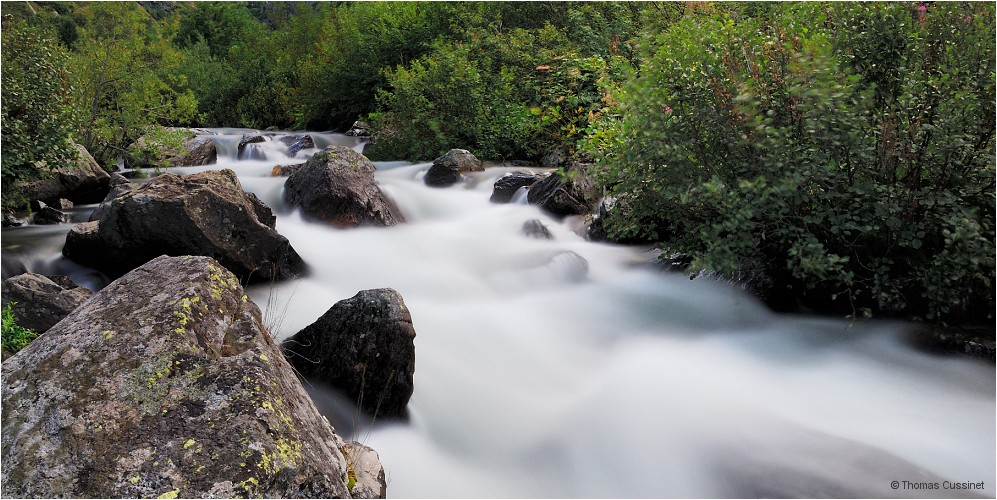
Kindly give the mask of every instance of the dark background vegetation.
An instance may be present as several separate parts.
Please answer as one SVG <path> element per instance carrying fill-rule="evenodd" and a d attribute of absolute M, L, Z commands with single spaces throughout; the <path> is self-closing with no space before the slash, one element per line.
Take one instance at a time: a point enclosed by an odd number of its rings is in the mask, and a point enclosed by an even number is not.
<path fill-rule="evenodd" d="M 487 3 L 297 2 L 3 2 L 3 192 L 5 208 L 18 203 L 17 185 L 72 157 L 72 142 L 82 144 L 109 170 L 132 142 L 165 126 L 244 127 L 346 131 L 357 119 L 370 123 L 377 138 L 364 152 L 374 159 L 429 160 L 457 146 L 484 158 L 538 160 L 553 152 L 591 164 L 584 172 L 617 200 L 608 222 L 612 238 L 645 241 L 693 257 L 692 270 L 767 280 L 772 291 L 826 312 L 994 324 L 994 243 L 995 15 L 993 2 L 913 3 L 491 2 Z"/>

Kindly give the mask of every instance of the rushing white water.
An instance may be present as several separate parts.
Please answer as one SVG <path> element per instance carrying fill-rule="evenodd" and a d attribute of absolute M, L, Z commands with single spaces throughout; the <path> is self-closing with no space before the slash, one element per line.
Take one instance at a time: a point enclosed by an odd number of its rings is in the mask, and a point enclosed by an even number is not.
<path fill-rule="evenodd" d="M 411 422 L 362 428 L 356 437 L 377 450 L 387 471 L 389 497 L 477 497 L 962 496 L 966 491 L 946 489 L 944 481 L 985 483 L 984 497 L 995 495 L 995 384 L 992 364 L 926 354 L 906 345 L 902 325 L 873 322 L 851 325 L 842 320 L 774 315 L 746 294 L 720 284 L 657 272 L 639 264 L 647 259 L 640 250 L 588 242 L 532 205 L 489 203 L 492 182 L 511 168 L 491 167 L 463 185 L 437 190 L 420 181 L 429 164 L 379 163 L 378 182 L 402 209 L 407 222 L 396 227 L 338 230 L 307 222 L 280 207 L 283 179 L 267 177 L 275 161 L 238 161 L 223 157 L 218 165 L 174 170 L 182 172 L 234 167 L 245 186 L 278 212 L 277 228 L 312 268 L 310 276 L 293 282 L 249 288 L 252 299 L 279 317 L 277 336 L 284 339 L 315 320 L 337 301 L 369 288 L 392 287 L 403 295 L 417 332 L 415 391 L 410 403 Z M 550 241 L 524 237 L 520 227 L 529 219 L 543 220 L 555 237 Z M 935 482 L 937 489 L 914 488 L 914 484 Z"/>

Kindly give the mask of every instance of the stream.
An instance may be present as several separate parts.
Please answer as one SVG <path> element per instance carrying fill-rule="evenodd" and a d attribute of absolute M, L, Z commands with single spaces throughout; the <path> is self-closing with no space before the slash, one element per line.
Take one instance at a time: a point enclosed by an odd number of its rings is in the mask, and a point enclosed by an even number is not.
<path fill-rule="evenodd" d="M 653 270 L 645 249 L 589 242 L 572 231 L 578 220 L 558 221 L 531 205 L 489 203 L 493 181 L 517 168 L 493 166 L 450 189 L 429 188 L 421 181 L 430 163 L 380 162 L 376 176 L 383 191 L 394 199 L 408 222 L 395 227 L 338 230 L 307 222 L 280 202 L 285 178 L 269 177 L 274 164 L 296 163 L 328 144 L 342 144 L 363 151 L 360 140 L 336 134 L 312 134 L 316 145 L 289 160 L 285 144 L 273 140 L 253 145 L 254 153 L 238 160 L 239 129 L 212 129 L 220 157 L 216 165 L 169 169 L 182 175 L 221 167 L 236 170 L 245 189 L 257 195 L 278 214 L 277 228 L 311 267 L 311 275 L 295 281 L 247 288 L 281 341 L 311 323 L 336 302 L 369 288 L 392 287 L 404 297 L 417 332 L 415 386 L 408 423 L 345 422 L 333 396 L 318 388 L 310 389 L 337 429 L 376 449 L 385 467 L 389 497 L 927 497 L 996 496 L 995 366 L 966 358 L 935 355 L 911 347 L 907 324 L 774 314 L 749 295 L 726 284 Z M 3 228 L 4 275 L 18 263 L 35 272 L 66 275 L 94 289 L 107 283 L 100 274 L 62 259 L 60 252 L 71 224 Z M 544 221 L 554 240 L 526 238 L 520 228 L 530 218 Z M 95 206 L 73 208 L 73 222 L 85 221 Z M 981 482 L 985 490 L 951 489 L 955 486 Z"/>

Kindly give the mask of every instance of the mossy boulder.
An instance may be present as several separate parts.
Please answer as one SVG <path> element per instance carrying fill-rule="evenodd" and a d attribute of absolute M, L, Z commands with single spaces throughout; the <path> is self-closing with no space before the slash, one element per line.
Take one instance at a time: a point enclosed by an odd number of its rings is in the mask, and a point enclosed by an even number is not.
<path fill-rule="evenodd" d="M 4 363 L 2 377 L 2 488 L 6 497 L 190 498 L 207 497 L 303 497 L 342 498 L 361 493 L 383 497 L 385 489 L 351 483 L 348 447 L 312 403 L 262 321 L 259 308 L 248 299 L 235 276 L 211 258 L 186 256 L 157 258 L 112 283 L 39 338 Z M 370 453 L 365 454 L 363 470 L 370 471 Z"/>
<path fill-rule="evenodd" d="M 381 192 L 374 177 L 375 168 L 372 162 L 361 154 L 345 146 L 330 146 L 314 155 L 303 165 L 291 174 L 285 184 L 284 200 L 291 208 L 299 208 L 305 219 L 325 223 L 338 228 L 351 228 L 361 226 L 392 226 L 405 220 L 391 199 Z"/>
<path fill-rule="evenodd" d="M 160 255 L 201 255 L 215 258 L 241 279 L 249 281 L 264 281 L 294 277 L 305 271 L 304 263 L 285 237 L 275 231 L 276 218 L 268 207 L 254 195 L 244 192 L 236 174 L 230 170 L 204 172 L 184 177 L 173 174 L 162 175 L 139 187 L 124 191 L 112 200 L 105 200 L 94 214 L 99 219 L 75 226 L 68 235 L 63 251 L 66 257 L 78 263 L 117 277 Z"/>

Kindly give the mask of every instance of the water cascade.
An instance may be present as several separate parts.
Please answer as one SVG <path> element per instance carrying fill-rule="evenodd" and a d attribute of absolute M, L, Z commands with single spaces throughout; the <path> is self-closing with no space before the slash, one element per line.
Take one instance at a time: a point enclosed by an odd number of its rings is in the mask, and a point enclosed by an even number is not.
<path fill-rule="evenodd" d="M 337 230 L 304 221 L 280 203 L 284 178 L 270 177 L 272 166 L 289 161 L 278 149 L 266 149 L 266 159 L 238 160 L 237 144 L 245 130 L 213 130 L 220 157 L 217 165 L 170 169 L 181 174 L 232 167 L 244 185 L 278 213 L 277 227 L 312 268 L 310 276 L 291 282 L 250 287 L 249 293 L 277 326 L 274 334 L 282 340 L 312 322 L 336 302 L 367 288 L 392 287 L 403 295 L 417 331 L 415 389 L 410 405 L 411 422 L 358 425 L 356 437 L 377 450 L 386 468 L 389 497 L 531 497 L 958 496 L 995 494 L 995 367 L 973 360 L 927 354 L 908 345 L 905 325 L 773 314 L 745 293 L 723 284 L 652 270 L 643 250 L 588 242 L 559 221 L 526 204 L 488 202 L 494 180 L 514 168 L 490 167 L 467 183 L 444 189 L 426 187 L 421 179 L 430 164 L 379 163 L 377 177 L 382 189 L 396 201 L 408 222 L 396 227 Z M 3 261 L 21 261 L 29 270 L 86 272 L 57 256 L 70 224 L 3 229 Z M 363 145 L 352 137 L 313 133 L 316 148 L 297 153 L 296 162 L 328 144 Z M 551 241 L 525 237 L 520 228 L 529 219 L 540 219 L 555 237 Z M 986 482 L 984 491 L 944 489 L 953 483 Z"/>

